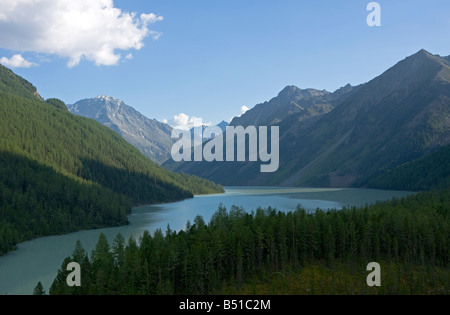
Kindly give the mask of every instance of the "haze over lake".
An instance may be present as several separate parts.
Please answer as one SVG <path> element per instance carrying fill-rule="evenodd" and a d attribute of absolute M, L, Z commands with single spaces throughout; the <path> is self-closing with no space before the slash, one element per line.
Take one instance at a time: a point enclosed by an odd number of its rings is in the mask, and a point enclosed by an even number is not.
<path fill-rule="evenodd" d="M 356 189 L 324 189 L 302 188 L 275 188 L 259 187 L 255 188 L 235 187 L 227 187 L 225 194 L 200 196 L 174 203 L 135 207 L 129 217 L 130 224 L 122 227 L 83 231 L 60 236 L 45 237 L 23 243 L 18 245 L 18 250 L 0 258 L 0 294 L 31 294 L 38 281 L 41 281 L 47 293 L 52 282 L 64 259 L 72 254 L 77 240 L 81 241 L 86 251 L 90 253 L 95 246 L 100 233 L 105 233 L 110 243 L 119 232 L 127 239 L 131 236 L 137 238 L 146 230 L 153 232 L 158 228 L 165 231 L 169 223 L 171 230 L 179 230 L 184 229 L 188 220 L 193 221 L 196 216 L 201 215 L 207 223 L 220 204 L 229 209 L 234 205 L 243 207 L 248 213 L 260 207 L 265 208 L 270 206 L 282 211 L 292 211 L 299 205 L 310 211 L 317 209 L 340 209 L 347 206 L 358 206 L 377 201 L 407 196 L 410 192 Z"/>

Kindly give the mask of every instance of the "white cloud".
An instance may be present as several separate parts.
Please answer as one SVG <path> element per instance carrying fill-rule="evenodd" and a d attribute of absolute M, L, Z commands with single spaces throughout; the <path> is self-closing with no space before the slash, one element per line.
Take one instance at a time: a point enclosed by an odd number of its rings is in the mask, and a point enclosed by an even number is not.
<path fill-rule="evenodd" d="M 152 38 L 152 39 L 157 40 L 159 39 L 162 34 L 161 32 L 151 31 L 149 31 L 149 33 Z"/>
<path fill-rule="evenodd" d="M 52 54 L 69 59 L 68 66 L 73 67 L 79 64 L 82 59 L 92 61 L 97 65 L 116 65 L 122 57 L 118 50 L 127 51 L 131 49 L 140 50 L 144 45 L 144 39 L 149 36 L 154 39 L 158 38 L 161 34 L 148 28 L 149 24 L 164 20 L 162 16 L 158 16 L 152 13 L 139 15 L 134 12 L 130 13 L 114 7 L 113 0 L 78 0 L 74 1 L 60 0 L 0 0 L 0 48 L 12 50 Z"/>
<path fill-rule="evenodd" d="M 243 106 L 239 109 L 241 110 L 241 114 L 237 115 L 236 117 L 240 117 L 246 113 L 246 112 L 250 110 L 247 106 Z M 229 121 L 231 122 L 235 117 L 234 117 L 230 117 Z"/>
<path fill-rule="evenodd" d="M 251 109 L 247 108 L 249 107 L 243 106 L 241 108 L 241 115 L 239 117 L 246 113 L 246 112 Z"/>
<path fill-rule="evenodd" d="M 203 119 L 194 116 L 190 117 L 190 116 L 183 113 L 174 116 L 173 119 L 168 120 L 166 119 L 163 120 L 163 123 L 169 124 L 171 126 L 176 129 L 183 130 L 188 130 L 194 127 L 202 126 L 203 125 L 208 126 L 212 126 L 211 122 L 207 123 L 203 123 Z"/>
<path fill-rule="evenodd" d="M 143 22 L 144 23 L 155 23 L 163 20 L 163 18 L 162 16 L 158 16 L 152 13 L 148 14 L 141 14 L 141 19 Z"/>
<path fill-rule="evenodd" d="M 14 55 L 10 58 L 9 59 L 5 57 L 0 58 L 0 64 L 1 64 L 7 67 L 16 68 L 28 68 L 34 65 L 36 65 L 35 64 L 24 59 L 20 54 L 15 54 L 17 55 Z"/>

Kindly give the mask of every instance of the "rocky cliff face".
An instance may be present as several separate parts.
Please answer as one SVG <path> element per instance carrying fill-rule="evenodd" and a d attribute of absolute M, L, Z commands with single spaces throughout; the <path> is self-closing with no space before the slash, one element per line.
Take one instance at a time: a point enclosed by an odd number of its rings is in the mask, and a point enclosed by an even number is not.
<path fill-rule="evenodd" d="M 126 140 L 137 148 L 148 157 L 156 163 L 161 164 L 170 157 L 170 151 L 173 143 L 171 137 L 171 127 L 154 119 L 150 119 L 141 114 L 133 108 L 120 100 L 109 96 L 100 95 L 98 97 L 79 101 L 72 105 L 68 105 L 68 109 L 73 113 L 82 116 L 93 119 L 116 131 Z"/>

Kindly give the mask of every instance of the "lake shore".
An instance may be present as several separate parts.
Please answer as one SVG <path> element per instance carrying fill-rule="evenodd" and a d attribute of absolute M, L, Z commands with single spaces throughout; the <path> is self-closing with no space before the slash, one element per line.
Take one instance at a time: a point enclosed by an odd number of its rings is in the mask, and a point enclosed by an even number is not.
<path fill-rule="evenodd" d="M 119 232 L 127 239 L 131 237 L 137 238 L 146 230 L 153 232 L 157 229 L 165 230 L 169 223 L 172 230 L 179 230 L 184 228 L 188 220 L 192 222 L 197 215 L 202 215 L 206 223 L 221 204 L 229 209 L 233 205 L 242 207 L 249 212 L 259 207 L 265 208 L 270 206 L 282 211 L 293 211 L 299 203 L 305 208 L 312 211 L 317 208 L 326 209 L 340 208 L 351 205 L 359 206 L 379 200 L 387 200 L 393 197 L 405 197 L 412 192 L 355 189 L 324 189 L 302 188 L 250 187 L 225 187 L 225 194 L 203 195 L 173 203 L 134 207 L 129 217 L 130 224 L 126 226 L 83 231 L 57 236 L 49 236 L 18 244 L 18 249 L 0 258 L 0 294 L 26 295 L 31 294 L 38 281 L 41 281 L 47 293 L 64 259 L 72 254 L 77 240 L 81 241 L 83 246 L 88 253 L 95 247 L 100 233 L 104 233 L 110 242 Z"/>

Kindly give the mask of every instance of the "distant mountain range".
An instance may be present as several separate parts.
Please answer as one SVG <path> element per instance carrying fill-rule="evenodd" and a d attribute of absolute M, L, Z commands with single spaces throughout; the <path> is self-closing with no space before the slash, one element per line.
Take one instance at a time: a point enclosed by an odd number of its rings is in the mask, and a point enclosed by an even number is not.
<path fill-rule="evenodd" d="M 160 164 L 170 158 L 170 153 L 173 142 L 171 138 L 172 127 L 153 119 L 149 119 L 122 101 L 113 97 L 101 95 L 95 98 L 81 100 L 72 105 L 67 106 L 70 112 L 85 117 L 93 119 L 112 129 L 121 135 L 124 139 L 137 148 L 154 162 Z"/>
<path fill-rule="evenodd" d="M 128 142 L 134 146 L 153 161 L 160 165 L 171 158 L 171 149 L 175 140 L 171 138 L 172 127 L 155 119 L 150 119 L 122 101 L 110 96 L 100 95 L 95 98 L 81 100 L 71 105 L 67 105 L 68 110 L 74 114 L 93 119 L 117 132 Z M 229 124 L 223 120 L 218 126 L 223 132 Z M 191 134 L 194 134 L 194 128 L 191 128 Z M 203 132 L 207 126 L 205 124 L 202 129 Z"/>
<path fill-rule="evenodd" d="M 215 133 L 214 137 L 220 135 L 221 134 L 225 132 L 227 127 L 231 124 L 227 123 L 229 122 L 223 121 L 222 122 L 215 126 L 220 128 L 221 132 L 220 133 L 218 132 Z M 205 141 L 209 140 L 213 137 L 207 138 L 204 134 L 206 128 L 211 127 L 208 125 L 202 125 L 202 129 L 201 131 L 204 136 L 203 141 Z M 195 131 L 195 127 L 190 129 L 191 136 L 193 136 L 196 130 Z M 200 126 L 196 127 L 199 128 L 199 127 Z"/>
<path fill-rule="evenodd" d="M 256 106 L 241 116 L 233 119 L 231 126 L 244 125 L 277 125 L 280 129 L 280 167 L 276 173 L 259 173 L 259 163 L 237 162 L 186 162 L 176 166 L 176 170 L 204 177 L 226 185 L 270 185 L 293 186 L 364 187 L 372 180 L 401 165 L 425 156 L 450 143 L 450 58 L 433 55 L 423 49 L 415 54 L 401 61 L 379 76 L 369 82 L 356 87 L 348 85 L 332 93 L 311 89 L 303 90 L 293 86 L 288 86 L 276 97 L 268 102 Z"/>

